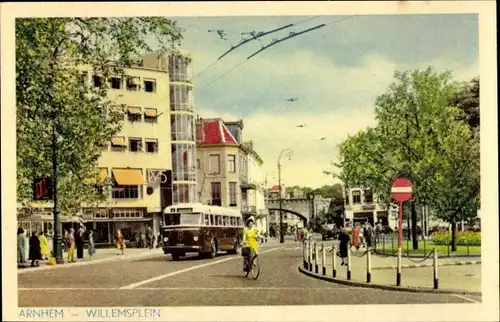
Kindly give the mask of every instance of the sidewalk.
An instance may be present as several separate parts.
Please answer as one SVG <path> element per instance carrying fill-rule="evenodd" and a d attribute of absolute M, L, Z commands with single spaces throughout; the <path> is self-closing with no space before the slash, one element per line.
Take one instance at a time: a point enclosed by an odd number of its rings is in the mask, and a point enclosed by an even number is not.
<path fill-rule="evenodd" d="M 481 266 L 480 257 L 468 258 L 466 262 L 455 258 L 442 258 L 438 259 L 438 265 L 439 289 L 472 292 L 481 292 Z M 402 258 L 402 270 L 401 274 L 402 278 L 401 286 L 413 288 L 433 288 L 433 278 L 432 257 L 423 261 L 414 259 Z M 380 285 L 391 286 L 396 286 L 396 274 L 397 258 L 393 257 L 382 257 L 372 253 L 371 258 L 372 267 L 371 276 L 371 283 Z M 351 261 L 351 281 L 359 283 L 366 283 L 367 279 L 367 257 L 364 251 L 360 251 L 352 252 Z M 342 280 L 347 280 L 347 266 L 341 266 L 341 259 L 337 257 L 337 279 Z M 332 263 L 332 253 L 327 253 L 326 262 L 326 276 L 331 277 L 333 272 Z M 319 269 L 319 274 L 322 275 L 321 253 L 318 263 Z M 313 260 L 313 274 L 315 263 Z"/>
<path fill-rule="evenodd" d="M 31 261 L 27 261 L 25 268 L 18 268 L 18 273 L 48 269 L 53 268 L 58 268 L 78 266 L 87 265 L 95 263 L 99 263 L 108 261 L 133 259 L 138 258 L 152 256 L 157 256 L 163 254 L 162 248 L 157 248 L 149 250 L 148 248 L 133 248 L 125 249 L 124 255 L 120 255 L 117 248 L 98 248 L 92 258 L 92 259 L 89 258 L 87 249 L 84 250 L 84 259 L 76 259 L 76 250 L 75 255 L 76 263 L 67 263 L 67 253 L 63 252 L 64 265 L 48 265 L 46 261 L 39 261 L 40 265 L 39 267 L 29 267 Z"/>

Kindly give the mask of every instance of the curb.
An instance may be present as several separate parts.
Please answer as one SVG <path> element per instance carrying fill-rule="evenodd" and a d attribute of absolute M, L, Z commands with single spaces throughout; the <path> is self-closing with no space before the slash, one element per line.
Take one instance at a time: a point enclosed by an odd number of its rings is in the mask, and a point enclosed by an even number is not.
<path fill-rule="evenodd" d="M 154 257 L 159 255 L 163 255 L 163 252 L 157 252 L 155 253 L 150 253 L 129 255 L 119 256 L 120 255 L 106 257 L 104 258 L 92 260 L 87 260 L 80 262 L 73 263 L 71 264 L 67 263 L 55 265 L 44 265 L 39 267 L 31 268 L 17 269 L 17 274 L 23 274 L 40 271 L 54 269 L 61 269 L 73 267 L 84 266 L 102 263 L 105 262 L 110 262 L 122 260 L 131 260 L 141 258 Z"/>
<path fill-rule="evenodd" d="M 416 293 L 446 294 L 471 295 L 481 296 L 483 292 L 475 292 L 459 290 L 453 290 L 437 289 L 414 287 L 399 287 L 386 285 L 376 284 L 371 284 L 338 279 L 313 273 L 303 269 L 299 264 L 298 268 L 299 272 L 307 276 L 329 282 L 345 285 L 367 288 L 379 289 L 383 290 Z"/>
<path fill-rule="evenodd" d="M 452 266 L 473 265 L 480 265 L 482 261 L 465 261 L 461 262 L 456 262 L 439 264 L 438 266 L 441 267 L 448 266 Z M 410 265 L 401 265 L 401 268 L 407 268 L 405 269 L 412 268 L 433 267 L 433 264 L 414 264 Z M 372 267 L 373 270 L 378 270 L 395 269 L 398 267 L 396 266 L 386 266 L 384 267 Z"/>
<path fill-rule="evenodd" d="M 469 255 L 463 254 L 457 254 L 459 255 L 447 256 L 442 256 L 439 258 L 460 258 L 477 257 L 481 257 L 481 254 L 473 254 Z M 397 257 L 397 253 L 385 253 L 378 251 L 374 251 L 373 254 L 376 255 L 383 257 Z M 402 253 L 402 258 L 423 258 L 426 256 L 422 255 L 414 254 L 410 254 L 410 256 L 405 255 L 407 254 Z"/>

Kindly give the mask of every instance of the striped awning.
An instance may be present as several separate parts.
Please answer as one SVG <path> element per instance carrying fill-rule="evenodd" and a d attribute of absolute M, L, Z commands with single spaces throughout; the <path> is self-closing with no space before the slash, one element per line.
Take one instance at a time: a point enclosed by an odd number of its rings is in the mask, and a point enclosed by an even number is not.
<path fill-rule="evenodd" d="M 138 107 L 128 107 L 127 110 L 129 114 L 135 115 L 139 115 L 141 113 L 141 109 Z"/>

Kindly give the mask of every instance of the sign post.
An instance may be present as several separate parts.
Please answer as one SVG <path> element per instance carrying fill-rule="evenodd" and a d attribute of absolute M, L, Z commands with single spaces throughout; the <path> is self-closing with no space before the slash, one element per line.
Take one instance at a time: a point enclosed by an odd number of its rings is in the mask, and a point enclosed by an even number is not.
<path fill-rule="evenodd" d="M 401 260 L 403 232 L 402 230 L 403 216 L 403 202 L 410 200 L 413 194 L 413 187 L 412 182 L 408 179 L 403 177 L 399 177 L 393 181 L 391 190 L 392 196 L 399 204 L 398 232 L 398 246 L 397 269 L 397 278 L 396 285 L 399 286 L 401 285 Z"/>

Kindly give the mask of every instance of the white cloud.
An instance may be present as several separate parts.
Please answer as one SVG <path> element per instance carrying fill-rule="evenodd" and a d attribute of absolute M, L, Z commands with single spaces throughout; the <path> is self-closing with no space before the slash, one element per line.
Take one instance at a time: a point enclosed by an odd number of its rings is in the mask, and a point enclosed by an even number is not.
<path fill-rule="evenodd" d="M 374 55 L 366 56 L 358 67 L 338 67 L 328 57 L 305 51 L 299 51 L 284 57 L 265 55 L 256 60 L 241 67 L 230 80 L 226 79 L 223 84 L 232 84 L 221 97 L 237 97 L 241 100 L 259 101 L 259 97 L 251 96 L 262 94 L 264 90 L 273 91 L 274 87 L 283 86 L 302 93 L 297 102 L 291 103 L 285 102 L 285 96 L 280 96 L 275 100 L 260 102 L 261 106 L 254 111 L 244 112 L 238 110 L 238 105 L 228 106 L 223 105 L 206 107 L 198 99 L 196 112 L 202 117 L 220 117 L 226 120 L 234 120 L 243 117 L 245 127 L 243 134 L 245 140 L 253 140 L 256 149 L 263 159 L 265 173 L 270 172 L 268 178 L 277 177 L 277 157 L 284 148 L 291 148 L 294 152 L 292 160 L 283 159 L 282 179 L 285 184 L 318 187 L 324 184 L 332 184 L 333 179 L 322 172 L 325 170 L 332 171 L 331 160 L 337 160 L 337 145 L 349 135 L 369 126 L 375 125 L 374 114 L 374 101 L 376 96 L 384 92 L 392 81 L 394 70 L 403 70 L 427 67 L 432 64 L 439 72 L 448 69 L 454 70 L 456 79 L 467 80 L 477 75 L 478 68 L 477 64 L 461 68 L 454 61 L 443 58 L 437 59 L 433 62 L 424 62 L 416 64 L 398 65 Z M 251 79 L 256 82 L 246 87 L 238 85 Z M 306 124 L 305 128 L 297 128 L 298 124 Z M 222 93 L 220 88 L 213 92 Z M 269 185 L 274 183 L 269 178 Z M 321 141 L 322 136 L 327 138 Z"/>

